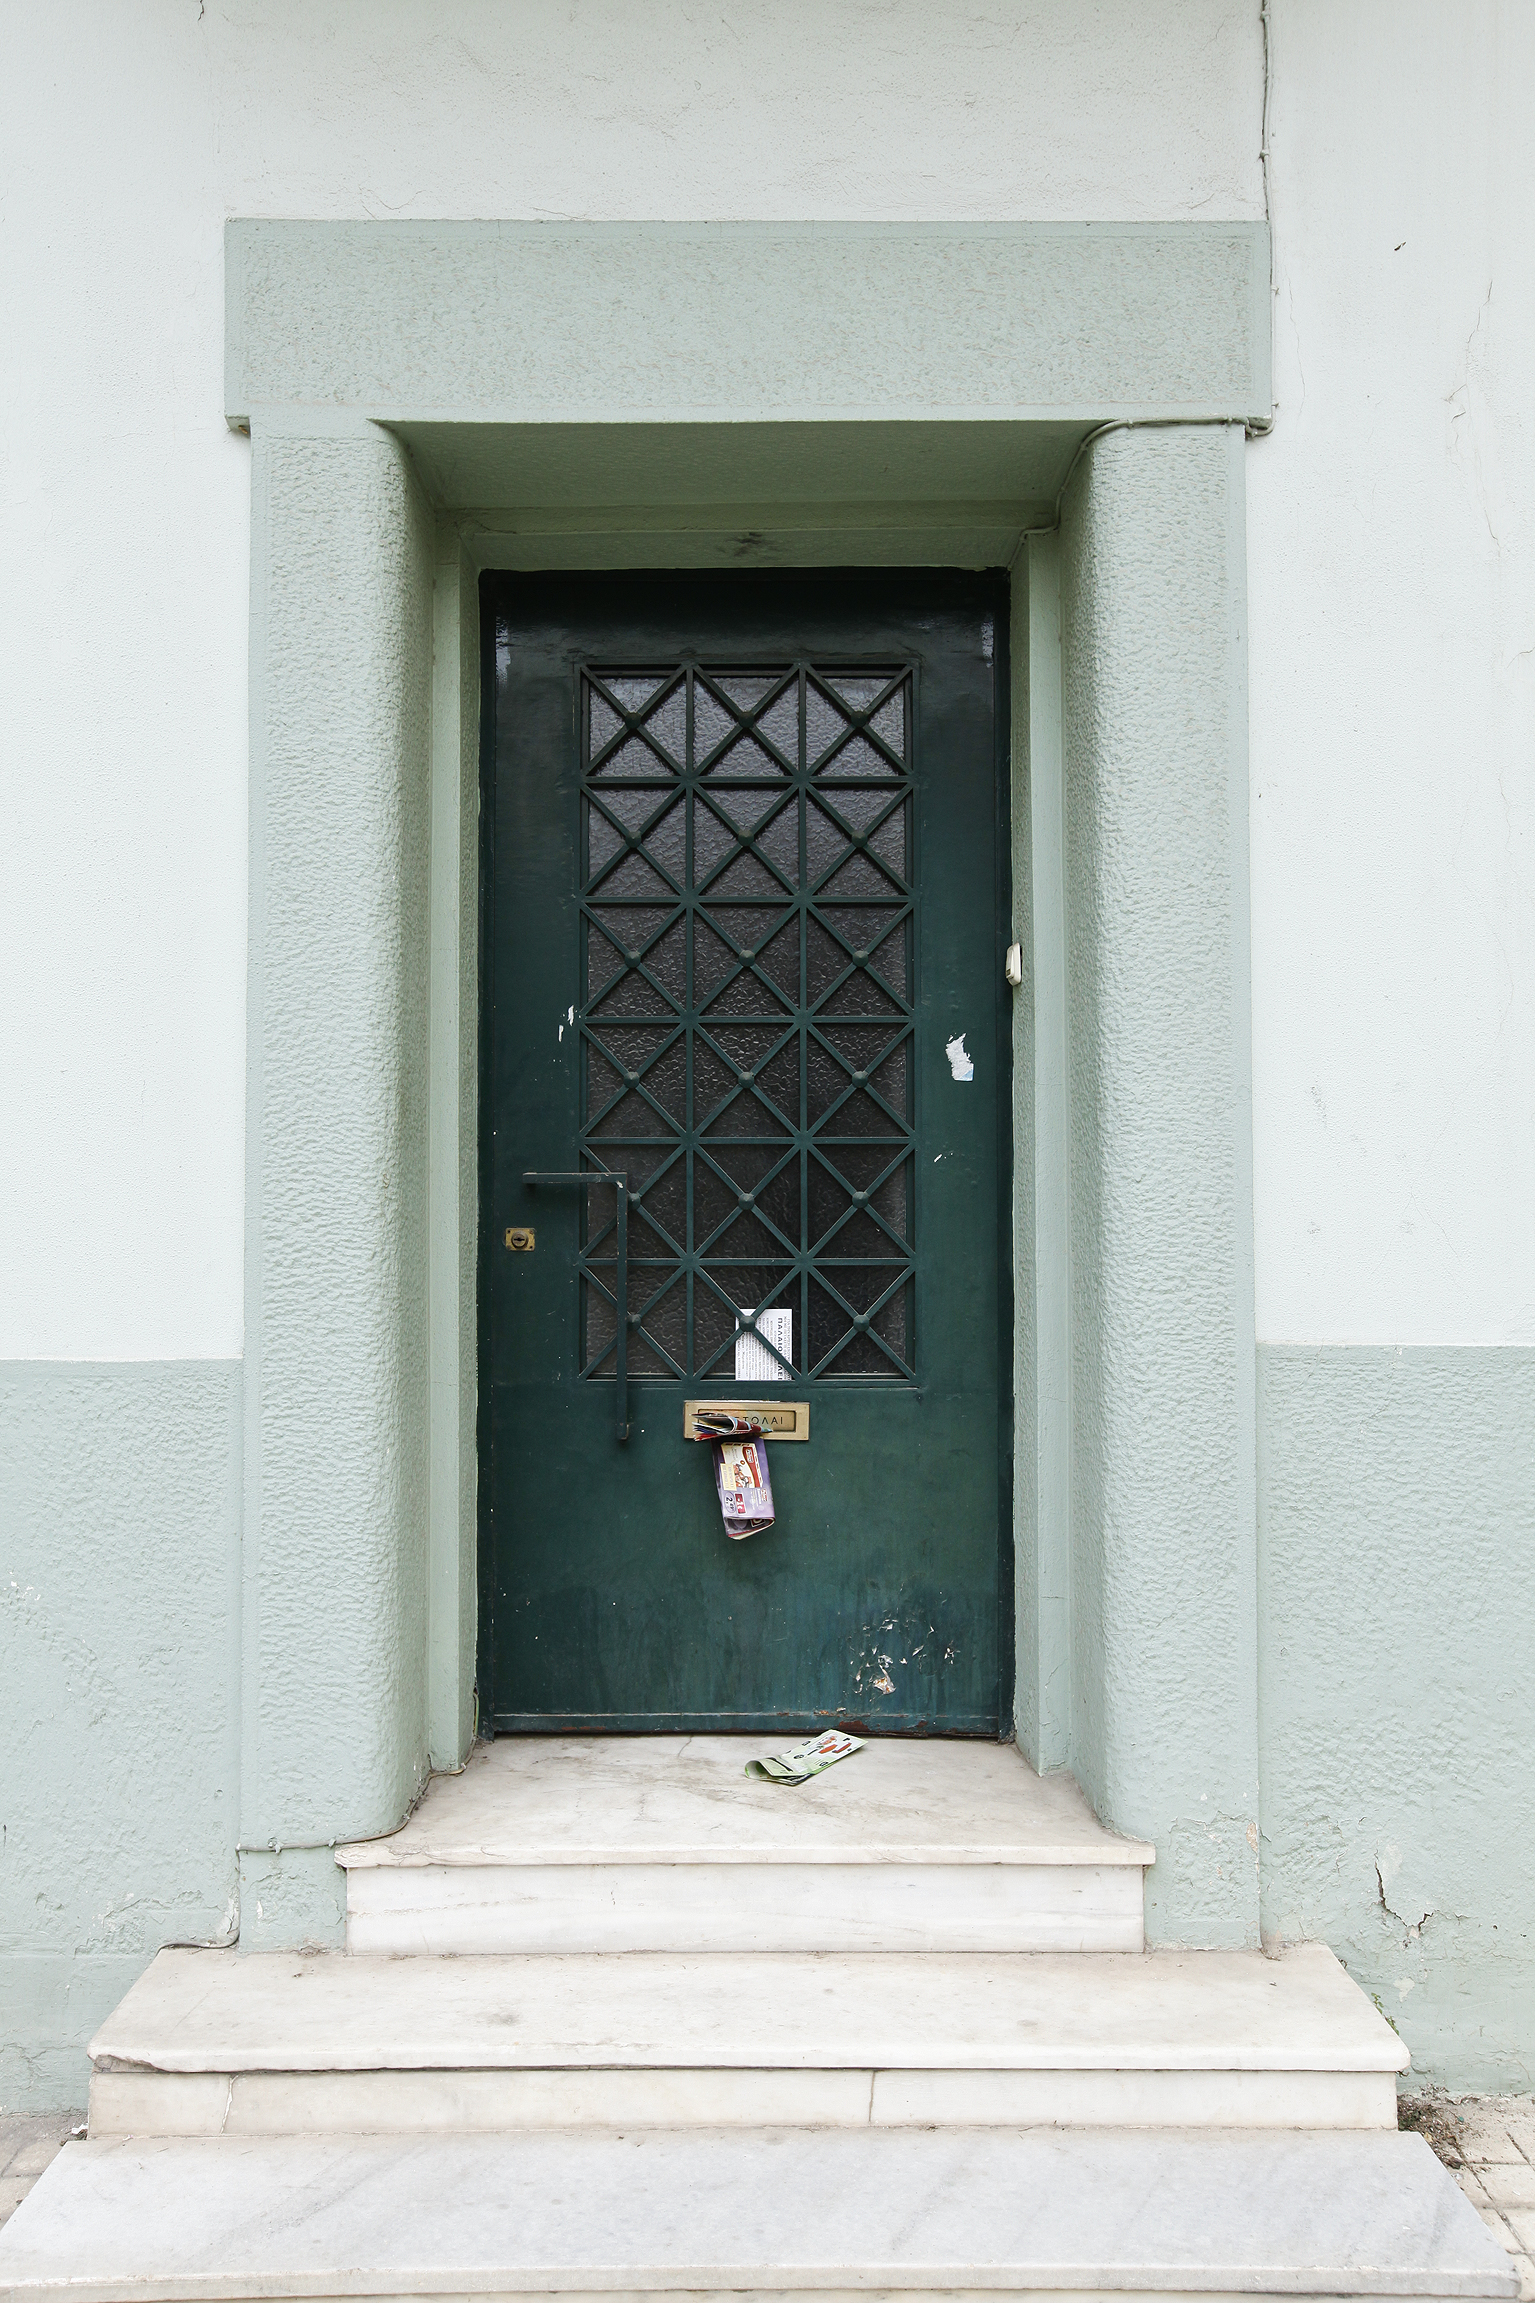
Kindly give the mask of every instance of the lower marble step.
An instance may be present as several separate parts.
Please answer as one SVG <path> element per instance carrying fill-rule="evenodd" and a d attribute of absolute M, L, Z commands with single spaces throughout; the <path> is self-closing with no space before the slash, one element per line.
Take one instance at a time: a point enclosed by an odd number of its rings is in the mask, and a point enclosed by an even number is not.
<path fill-rule="evenodd" d="M 1390 2126 L 1395 2119 L 1396 2091 L 1389 2075 L 1325 2072 L 837 2069 L 644 2068 L 640 2069 L 418 2070 L 188 2074 L 97 2071 L 89 2089 L 91 2137 L 144 2136 L 445 2133 L 559 2127 L 759 2127 L 765 2124 L 881 2128 L 1010 2126 L 1369 2129 Z"/>
<path fill-rule="evenodd" d="M 1514 2297 L 1513 2267 L 1419 2137 L 1395 2132 L 1361 2135 L 978 2132 L 910 2134 L 778 2131 L 543 2133 L 383 2140 L 352 2137 L 92 2143 L 67 2147 L 0 2235 L 2 2303 L 280 2303 L 287 2298 L 517 2297 L 676 2294 L 729 2298 L 980 2295 Z"/>
<path fill-rule="evenodd" d="M 1104 1954 L 603 1954 L 455 1959 L 163 1951 L 92 2041 L 91 2134 L 432 2130 L 567 2125 L 1118 2125 L 1394 2127 L 1402 2044 L 1325 1946 L 1307 1945 L 1270 1960 L 1255 1952 Z"/>
<path fill-rule="evenodd" d="M 353 1862 L 347 1873 L 347 1945 L 352 1952 L 389 1955 L 635 1951 L 703 1952 L 722 1944 L 763 1951 L 814 1951 L 830 1943 L 865 1951 L 1139 1951 L 1143 1945 L 1143 1869 L 1126 1863 L 794 1864 L 766 1863 L 363 1866 Z"/>

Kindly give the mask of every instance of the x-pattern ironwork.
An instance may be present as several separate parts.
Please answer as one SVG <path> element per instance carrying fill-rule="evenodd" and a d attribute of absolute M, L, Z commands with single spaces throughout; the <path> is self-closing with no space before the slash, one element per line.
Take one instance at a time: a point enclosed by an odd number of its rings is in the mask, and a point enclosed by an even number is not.
<path fill-rule="evenodd" d="M 631 1174 L 629 1371 L 641 1377 L 730 1377 L 736 1334 L 773 1305 L 794 1309 L 792 1355 L 757 1330 L 780 1375 L 912 1378 L 915 1363 L 912 1077 L 916 905 L 911 870 L 911 669 L 836 669 L 801 663 L 726 672 L 689 665 L 585 672 L 583 680 L 583 1167 L 623 1167 Z M 614 1364 L 614 1234 L 596 1207 L 581 1258 L 586 1374 L 612 1375 Z"/>

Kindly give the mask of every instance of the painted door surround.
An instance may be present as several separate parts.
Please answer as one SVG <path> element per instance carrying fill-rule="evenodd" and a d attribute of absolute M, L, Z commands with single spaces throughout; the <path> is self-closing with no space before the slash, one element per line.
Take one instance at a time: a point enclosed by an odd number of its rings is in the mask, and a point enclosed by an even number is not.
<path fill-rule="evenodd" d="M 1013 563 L 1015 929 L 1030 959 L 1014 1011 L 1019 1738 L 1036 1765 L 1071 1765 L 1104 1819 L 1157 1843 L 1146 1914 L 1150 1939 L 1229 1944 L 1256 1939 L 1256 1606 L 1247 961 L 1244 425 L 1269 418 L 1266 231 L 1260 226 L 582 226 L 233 223 L 227 232 L 227 416 L 252 438 L 250 966 L 242 1623 L 242 1940 L 259 1945 L 336 1933 L 333 1843 L 395 1828 L 431 1766 L 455 1763 L 472 1725 L 476 587 L 483 567 Z"/>

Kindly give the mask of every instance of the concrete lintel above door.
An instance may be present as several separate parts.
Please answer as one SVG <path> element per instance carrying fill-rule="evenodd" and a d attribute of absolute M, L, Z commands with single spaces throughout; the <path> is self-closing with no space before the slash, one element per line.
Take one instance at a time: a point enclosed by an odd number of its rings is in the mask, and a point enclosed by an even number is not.
<path fill-rule="evenodd" d="M 525 222 L 317 222 L 235 219 L 226 228 L 226 417 L 241 428 L 265 405 L 349 408 L 393 422 L 488 424 L 946 422 L 1090 424 L 1112 419 L 1263 422 L 1271 413 L 1267 227 L 1253 222 L 1120 224 L 558 224 Z"/>

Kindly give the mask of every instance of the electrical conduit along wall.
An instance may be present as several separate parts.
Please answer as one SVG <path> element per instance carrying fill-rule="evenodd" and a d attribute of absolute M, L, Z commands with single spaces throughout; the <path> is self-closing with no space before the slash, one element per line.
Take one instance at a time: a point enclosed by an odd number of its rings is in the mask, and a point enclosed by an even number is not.
<path fill-rule="evenodd" d="M 1072 1766 L 1104 1819 L 1157 1845 L 1147 1884 L 1147 1934 L 1153 1942 L 1248 1945 L 1258 1935 L 1253 1344 L 1247 974 L 1243 432 L 1237 425 L 1118 430 L 1099 437 L 1081 459 L 1062 505 L 1062 598 L 1070 1172 Z"/>
<path fill-rule="evenodd" d="M 427 871 L 433 521 L 399 442 L 370 422 L 253 418 L 251 954 L 241 1843 L 249 1876 L 241 1936 L 246 1943 L 338 1939 L 343 1905 L 328 1843 L 396 1828 L 426 1775 L 427 1439 Z"/>

